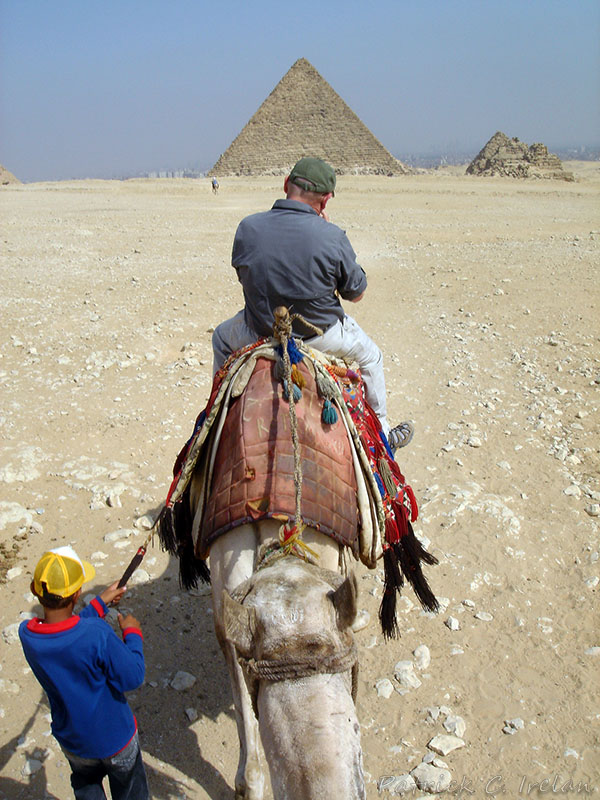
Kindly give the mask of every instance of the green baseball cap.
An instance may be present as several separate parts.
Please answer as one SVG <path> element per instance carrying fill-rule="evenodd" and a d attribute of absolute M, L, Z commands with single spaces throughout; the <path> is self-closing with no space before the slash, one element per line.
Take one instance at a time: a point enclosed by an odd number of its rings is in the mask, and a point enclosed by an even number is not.
<path fill-rule="evenodd" d="M 306 157 L 299 160 L 293 168 L 289 176 L 289 181 L 294 184 L 305 190 L 320 193 L 330 193 L 334 194 L 336 183 L 336 177 L 334 169 L 328 164 L 319 158 L 310 157 Z"/>

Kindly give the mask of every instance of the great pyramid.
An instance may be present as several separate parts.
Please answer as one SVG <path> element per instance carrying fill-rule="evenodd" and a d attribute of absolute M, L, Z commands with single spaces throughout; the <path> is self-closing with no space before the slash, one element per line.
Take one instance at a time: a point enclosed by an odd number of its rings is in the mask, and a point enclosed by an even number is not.
<path fill-rule="evenodd" d="M 521 178 L 539 178 L 560 179 L 570 181 L 574 181 L 574 176 L 563 169 L 561 161 L 558 156 L 549 153 L 547 147 L 539 142 L 529 146 L 515 137 L 510 139 L 503 133 L 498 130 L 467 168 L 467 174 L 483 176 L 501 176 Z"/>
<path fill-rule="evenodd" d="M 21 181 L 0 164 L 0 185 L 21 184 Z"/>
<path fill-rule="evenodd" d="M 338 174 L 374 174 L 387 175 L 406 174 L 409 170 L 392 156 L 312 65 L 305 58 L 300 58 L 291 67 L 210 171 L 208 175 L 287 175 L 298 159 L 305 156 L 320 157 L 332 165 Z"/>

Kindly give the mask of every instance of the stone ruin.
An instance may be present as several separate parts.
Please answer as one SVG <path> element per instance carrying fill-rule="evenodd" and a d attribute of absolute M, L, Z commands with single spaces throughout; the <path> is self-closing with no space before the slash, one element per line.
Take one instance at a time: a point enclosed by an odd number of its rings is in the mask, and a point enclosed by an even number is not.
<path fill-rule="evenodd" d="M 0 185 L 21 184 L 21 181 L 0 164 Z"/>
<path fill-rule="evenodd" d="M 232 175 L 287 175 L 299 158 L 306 156 L 320 157 L 333 166 L 337 174 L 362 174 L 395 175 L 408 173 L 409 169 L 392 156 L 334 90 L 306 59 L 302 58 L 294 63 L 208 174 L 217 176 Z"/>
<path fill-rule="evenodd" d="M 529 146 L 515 137 L 510 140 L 503 132 L 497 132 L 467 167 L 466 173 L 471 175 L 484 176 L 499 176 L 517 178 L 534 178 L 557 179 L 571 181 L 575 180 L 573 174 L 565 171 L 558 156 L 550 153 L 545 145 L 540 143 L 535 143 Z"/>

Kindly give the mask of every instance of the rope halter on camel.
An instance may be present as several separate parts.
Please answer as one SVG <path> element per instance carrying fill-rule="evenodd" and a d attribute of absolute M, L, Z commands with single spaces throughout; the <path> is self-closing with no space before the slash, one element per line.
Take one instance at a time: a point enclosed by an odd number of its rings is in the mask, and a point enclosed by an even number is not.
<path fill-rule="evenodd" d="M 257 681 L 264 680 L 271 682 L 300 679 L 320 674 L 330 674 L 351 671 L 352 686 L 351 690 L 352 700 L 356 701 L 358 682 L 358 651 L 353 638 L 343 647 L 337 651 L 320 657 L 315 655 L 295 661 L 284 657 L 277 660 L 256 660 L 252 658 L 245 658 L 238 654 L 238 661 L 242 667 L 246 671 L 251 682 L 251 694 L 256 712 L 256 703 L 258 688 Z"/>

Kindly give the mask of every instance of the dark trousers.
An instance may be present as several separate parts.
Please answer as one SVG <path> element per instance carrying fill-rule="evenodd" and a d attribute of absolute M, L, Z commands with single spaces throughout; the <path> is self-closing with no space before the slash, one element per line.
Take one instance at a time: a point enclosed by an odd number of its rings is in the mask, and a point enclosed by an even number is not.
<path fill-rule="evenodd" d="M 106 800 L 106 795 L 102 786 L 102 779 L 107 776 L 113 800 L 149 800 L 149 792 L 137 733 L 125 748 L 109 758 L 99 759 L 82 758 L 63 749 L 72 769 L 71 782 L 76 800 Z"/>

